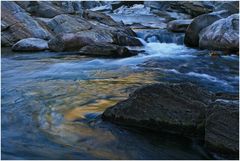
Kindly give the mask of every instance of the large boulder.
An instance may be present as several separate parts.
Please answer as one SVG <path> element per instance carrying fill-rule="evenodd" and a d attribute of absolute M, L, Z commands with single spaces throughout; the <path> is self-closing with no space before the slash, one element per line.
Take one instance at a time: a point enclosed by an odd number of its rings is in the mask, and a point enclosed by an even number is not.
<path fill-rule="evenodd" d="M 220 12 L 215 12 L 207 14 L 204 14 L 197 17 L 193 19 L 193 20 L 189 26 L 188 27 L 185 34 L 184 42 L 187 46 L 194 47 L 198 47 L 199 43 L 199 35 L 200 31 L 213 23 L 218 20 L 226 17 L 230 15 L 229 14 L 227 11 L 218 11 Z"/>
<path fill-rule="evenodd" d="M 81 31 L 88 30 L 92 28 L 92 24 L 88 22 L 88 21 L 84 19 L 79 16 L 68 15 L 66 14 L 60 14 L 62 15 L 58 15 L 48 21 L 45 22 L 45 24 L 49 29 L 51 31 L 55 34 L 71 33 L 75 33 Z"/>
<path fill-rule="evenodd" d="M 226 100 L 220 100 L 213 103 L 207 111 L 206 117 L 205 134 L 205 144 L 207 148 L 211 151 L 222 155 L 222 157 L 230 159 L 238 159 L 239 151 L 239 106 L 238 99 L 234 101 Z"/>
<path fill-rule="evenodd" d="M 120 102 L 113 106 L 105 110 L 102 116 L 104 120 L 108 120 L 118 124 L 132 126 L 149 129 L 157 131 L 162 131 L 184 135 L 189 136 L 203 136 L 204 132 L 205 111 L 209 102 L 210 102 L 211 94 L 200 88 L 195 85 L 188 83 L 182 84 L 158 84 L 148 85 L 136 90 L 134 93 L 130 94 L 128 99 L 124 101 Z"/>
<path fill-rule="evenodd" d="M 239 14 L 235 14 L 223 19 L 221 19 L 215 22 L 209 26 L 203 29 L 199 34 L 199 46 L 201 49 L 220 50 L 232 52 L 235 52 L 239 50 Z"/>
<path fill-rule="evenodd" d="M 170 21 L 167 25 L 167 29 L 173 32 L 184 32 L 188 29 L 187 28 L 192 21 L 193 20 L 172 20 L 174 21 Z"/>
<path fill-rule="evenodd" d="M 46 30 L 45 30 L 30 16 L 19 6 L 14 2 L 7 1 L 3 1 L 1 4 L 1 12 L 2 10 L 1 19 L 1 44 L 4 46 L 11 46 L 18 41 L 25 38 L 29 38 L 32 37 L 44 39 L 49 39 L 50 35 Z"/>
<path fill-rule="evenodd" d="M 136 53 L 132 52 L 125 47 L 120 46 L 112 44 L 100 43 L 101 44 L 96 44 L 88 45 L 80 49 L 79 53 L 83 55 L 92 56 L 112 57 L 116 58 L 121 57 L 126 57 L 136 55 L 134 54 Z"/>
<path fill-rule="evenodd" d="M 67 34 L 60 34 L 51 39 L 48 43 L 49 49 L 53 51 L 77 51 L 84 46 L 89 45 L 94 43 L 95 42 L 91 39 L 87 37 L 83 36 L 80 34 L 69 33 Z"/>
<path fill-rule="evenodd" d="M 37 38 L 25 38 L 27 39 L 23 39 L 19 41 L 15 44 L 12 46 L 12 50 L 15 51 L 39 51 L 48 49 L 48 42 L 45 40 Z"/>

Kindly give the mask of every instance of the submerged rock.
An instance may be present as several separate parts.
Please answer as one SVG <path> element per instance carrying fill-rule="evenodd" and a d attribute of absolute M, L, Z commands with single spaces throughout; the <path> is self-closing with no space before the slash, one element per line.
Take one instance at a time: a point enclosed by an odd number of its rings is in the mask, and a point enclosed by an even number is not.
<path fill-rule="evenodd" d="M 192 21 L 193 20 L 172 20 L 174 21 L 170 21 L 167 25 L 168 30 L 172 31 L 173 32 L 184 32 L 188 29 L 187 28 Z"/>
<path fill-rule="evenodd" d="M 132 52 L 125 47 L 120 46 L 111 44 L 106 44 L 106 43 L 104 44 L 96 44 L 88 45 L 80 49 L 79 53 L 84 55 L 93 56 L 113 57 L 126 57 L 136 55 L 136 54 Z"/>
<path fill-rule="evenodd" d="M 238 100 L 234 101 L 227 100 L 223 100 L 221 101 L 217 101 L 211 105 L 209 109 L 208 108 L 206 116 L 205 137 L 205 143 L 207 148 L 212 151 L 218 154 L 221 154 L 223 158 L 234 159 L 238 159 L 239 151 L 239 105 Z"/>
<path fill-rule="evenodd" d="M 217 50 L 221 50 L 226 51 L 235 52 L 239 50 L 239 14 L 235 14 L 223 19 L 221 19 L 215 22 L 201 31 L 199 34 L 200 39 L 199 40 L 199 47 L 203 49 Z"/>
<path fill-rule="evenodd" d="M 23 39 L 19 41 L 15 44 L 13 45 L 12 50 L 15 51 L 38 51 L 47 50 L 48 48 L 48 42 L 45 40 L 37 38 L 25 38 L 27 39 Z"/>
<path fill-rule="evenodd" d="M 106 109 L 102 116 L 104 120 L 108 120 L 115 123 L 149 129 L 156 131 L 162 131 L 184 135 L 189 136 L 200 136 L 204 134 L 205 111 L 212 95 L 201 88 L 189 83 L 184 84 L 156 84 L 145 86 L 141 88 L 136 90 L 134 93 L 130 94 L 128 99 L 124 101 L 118 103 L 114 106 Z"/>

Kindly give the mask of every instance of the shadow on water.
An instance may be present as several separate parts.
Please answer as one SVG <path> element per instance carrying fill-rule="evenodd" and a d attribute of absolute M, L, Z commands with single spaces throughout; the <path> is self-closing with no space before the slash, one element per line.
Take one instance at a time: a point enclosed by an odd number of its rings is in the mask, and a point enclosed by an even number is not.
<path fill-rule="evenodd" d="M 107 122 L 102 121 L 99 117 L 104 110 L 122 100 L 126 99 L 131 91 L 145 84 L 161 82 L 181 82 L 190 81 L 198 84 L 211 91 L 230 92 L 238 92 L 238 58 L 232 56 L 213 58 L 206 54 L 202 55 L 202 51 L 187 48 L 181 45 L 161 43 L 154 43 L 149 43 L 144 47 L 145 53 L 134 57 L 121 59 L 103 59 L 89 58 L 77 55 L 73 53 L 53 53 L 49 52 L 27 53 L 12 53 L 8 50 L 2 48 L 2 84 L 1 88 L 2 92 L 1 112 L 2 134 L 2 159 L 210 159 L 205 153 L 200 143 L 176 136 L 162 134 L 118 126 Z"/>

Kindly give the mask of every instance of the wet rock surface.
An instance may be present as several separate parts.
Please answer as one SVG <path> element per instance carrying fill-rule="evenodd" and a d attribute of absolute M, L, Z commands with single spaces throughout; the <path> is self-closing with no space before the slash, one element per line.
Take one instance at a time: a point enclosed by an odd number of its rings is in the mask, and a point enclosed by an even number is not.
<path fill-rule="evenodd" d="M 115 123 L 120 124 L 145 128 L 156 131 L 162 131 L 184 135 L 191 136 L 198 135 L 200 136 L 204 134 L 204 129 L 205 111 L 209 102 L 211 101 L 211 94 L 196 86 L 192 84 L 155 84 L 146 86 L 139 89 L 132 93 L 127 100 L 120 102 L 114 106 L 107 109 L 103 114 L 103 119 L 111 121 Z"/>

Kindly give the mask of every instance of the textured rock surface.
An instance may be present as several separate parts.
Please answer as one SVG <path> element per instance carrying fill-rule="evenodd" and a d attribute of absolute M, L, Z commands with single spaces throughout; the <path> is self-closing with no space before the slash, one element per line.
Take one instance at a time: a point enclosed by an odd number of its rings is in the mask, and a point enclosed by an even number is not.
<path fill-rule="evenodd" d="M 193 20 L 172 20 L 174 21 L 170 21 L 167 25 L 168 30 L 175 32 L 185 32 L 187 28 L 192 21 Z"/>
<path fill-rule="evenodd" d="M 87 37 L 85 37 L 81 35 L 72 33 L 67 33 L 69 34 L 64 34 L 58 35 L 52 39 L 48 42 L 49 49 L 53 51 L 77 51 L 84 46 L 91 44 L 95 43 L 94 42 L 93 40 Z"/>
<path fill-rule="evenodd" d="M 232 51 L 235 52 L 239 50 L 239 14 L 235 14 L 223 19 L 221 19 L 215 22 L 201 31 L 199 34 L 200 39 L 199 40 L 199 47 L 203 49 L 220 50 L 228 51 Z"/>
<path fill-rule="evenodd" d="M 50 30 L 56 34 L 62 33 L 60 34 L 67 33 L 75 33 L 81 31 L 88 30 L 92 28 L 92 24 L 91 24 L 84 19 L 79 16 L 74 16 L 65 14 L 61 14 L 61 15 L 56 16 L 48 21 L 47 20 L 46 25 L 49 29 Z"/>
<path fill-rule="evenodd" d="M 39 51 L 48 49 L 48 42 L 45 40 L 44 40 L 37 38 L 25 38 L 27 39 L 23 39 L 19 41 L 15 44 L 13 45 L 12 50 L 17 51 Z"/>
<path fill-rule="evenodd" d="M 19 6 L 16 3 L 8 1 L 3 1 L 1 4 L 1 8 L 2 12 L 1 17 L 1 44 L 4 46 L 11 46 L 18 41 L 25 38 L 36 37 L 34 38 L 48 39 L 50 35 L 46 30 L 45 30 L 30 16 Z"/>
<path fill-rule="evenodd" d="M 163 131 L 180 134 L 187 135 L 202 135 L 204 131 L 205 111 L 211 97 L 211 94 L 196 86 L 195 85 L 186 83 L 187 84 L 156 84 L 145 86 L 137 90 L 129 96 L 127 100 L 120 102 L 114 106 L 107 109 L 103 114 L 103 119 L 111 121 L 115 123 L 126 125 L 139 127 L 159 131 Z"/>
<path fill-rule="evenodd" d="M 226 101 L 218 101 L 212 104 L 210 108 L 207 111 L 206 117 L 205 136 L 205 141 L 207 148 L 214 152 L 216 152 L 222 154 L 226 154 L 229 159 L 238 159 L 239 149 L 239 105 L 238 100 L 234 101 L 224 100 Z"/>
<path fill-rule="evenodd" d="M 194 47 L 198 47 L 199 43 L 199 35 L 200 31 L 210 25 L 216 21 L 220 19 L 228 16 L 230 14 L 225 11 L 218 11 L 220 12 L 215 12 L 208 14 L 204 14 L 197 17 L 193 19 L 193 20 L 189 26 L 188 27 L 186 31 L 185 38 L 184 37 L 184 42 L 187 46 Z"/>

